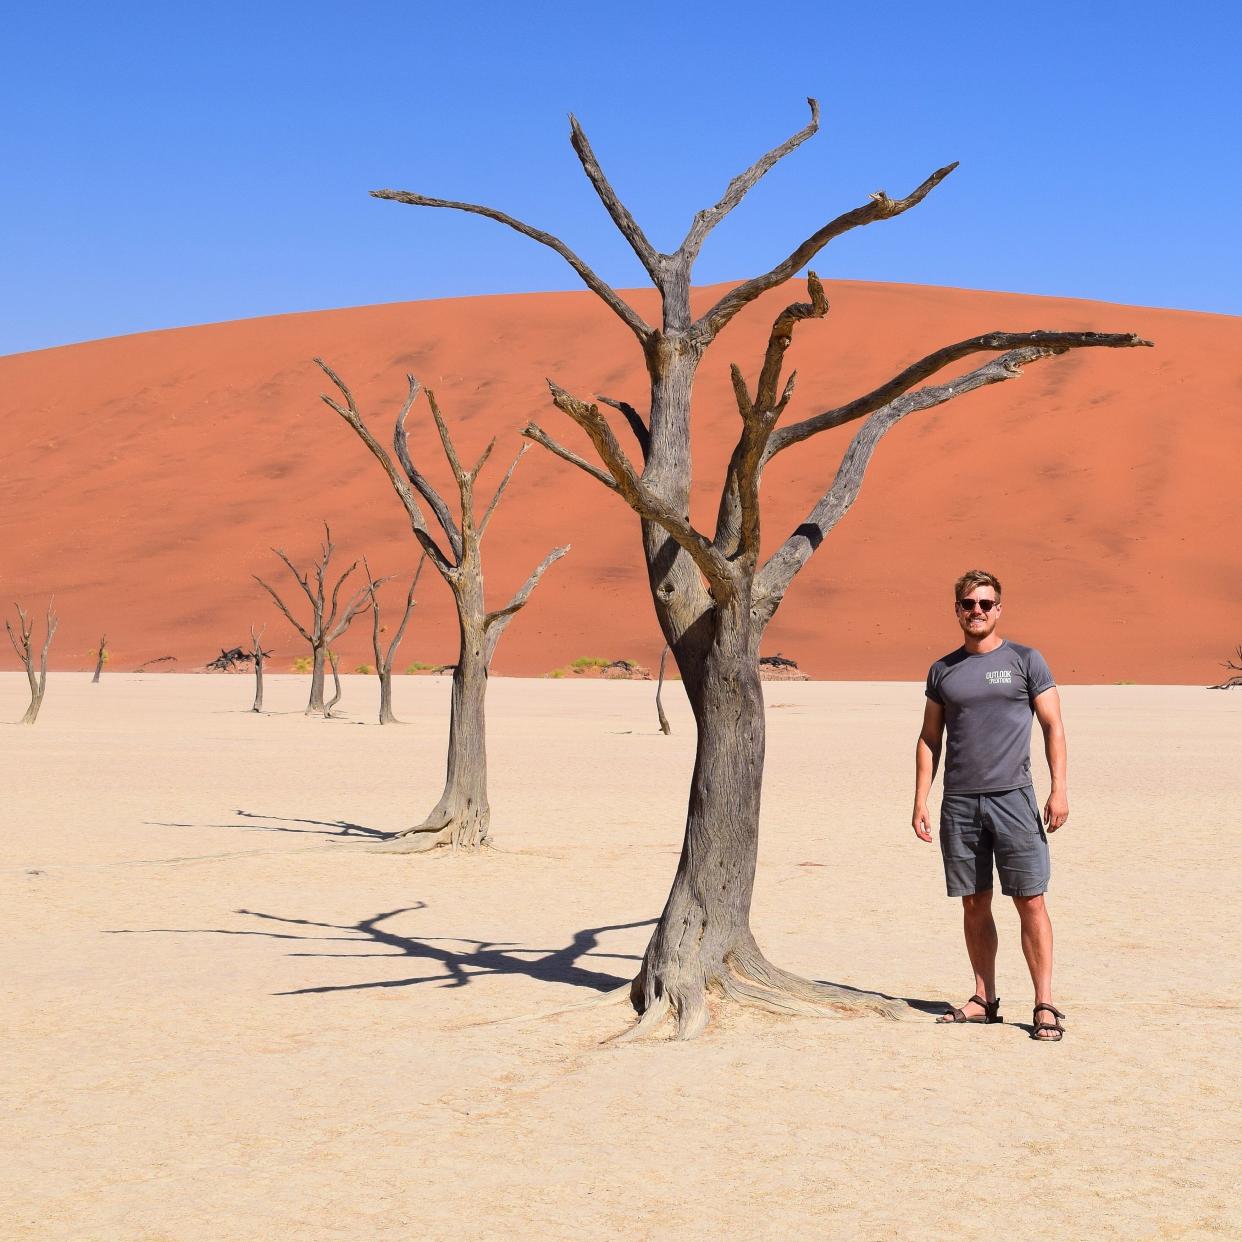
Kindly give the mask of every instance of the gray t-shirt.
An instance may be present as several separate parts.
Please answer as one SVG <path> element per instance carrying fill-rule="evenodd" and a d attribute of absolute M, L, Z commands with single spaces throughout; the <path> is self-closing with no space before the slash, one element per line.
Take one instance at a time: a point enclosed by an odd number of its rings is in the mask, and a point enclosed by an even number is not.
<path fill-rule="evenodd" d="M 928 672 L 925 696 L 944 707 L 947 735 L 944 781 L 945 793 L 979 793 L 998 792 L 1031 786 L 1030 737 L 1034 698 L 1056 684 L 1045 661 L 1037 650 L 1006 640 L 992 652 L 971 654 L 962 647 L 936 661 Z"/>

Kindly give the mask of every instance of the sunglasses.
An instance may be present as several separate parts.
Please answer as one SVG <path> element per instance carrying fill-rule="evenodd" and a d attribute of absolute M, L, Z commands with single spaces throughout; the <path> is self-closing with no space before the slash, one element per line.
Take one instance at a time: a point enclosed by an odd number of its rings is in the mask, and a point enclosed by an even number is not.
<path fill-rule="evenodd" d="M 972 613 L 976 606 L 986 615 L 1000 602 L 998 600 L 990 599 L 963 599 L 957 601 L 957 607 L 965 613 Z"/>

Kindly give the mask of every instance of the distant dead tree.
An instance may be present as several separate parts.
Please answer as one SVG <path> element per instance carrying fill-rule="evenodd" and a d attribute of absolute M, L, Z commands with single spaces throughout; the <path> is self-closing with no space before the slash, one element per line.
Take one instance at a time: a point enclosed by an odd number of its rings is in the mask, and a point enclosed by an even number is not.
<path fill-rule="evenodd" d="M 361 587 L 341 611 L 339 600 L 341 587 L 357 567 L 357 561 L 353 562 L 337 580 L 329 595 L 326 583 L 328 567 L 335 549 L 328 524 L 324 522 L 325 535 L 320 558 L 309 573 L 299 573 L 283 549 L 273 548 L 273 552 L 286 566 L 309 601 L 312 613 L 309 629 L 297 621 L 276 591 L 259 576 L 251 575 L 269 594 L 280 610 L 311 648 L 312 658 L 311 683 L 306 715 L 325 714 L 324 694 L 325 654 L 329 646 L 345 632 L 356 614 L 370 605 L 367 587 Z"/>
<path fill-rule="evenodd" d="M 5 626 L 15 651 L 23 663 L 29 682 L 31 701 L 22 719 L 22 724 L 35 724 L 45 694 L 47 675 L 47 654 L 54 634 L 59 623 L 50 598 L 47 609 L 45 638 L 38 657 L 39 669 L 35 672 L 35 659 L 32 641 L 32 622 L 19 601 L 15 605 L 19 620 L 18 632 L 15 632 L 10 620 L 6 617 Z"/>
<path fill-rule="evenodd" d="M 100 681 L 102 669 L 108 657 L 106 646 L 107 637 L 105 633 L 99 641 L 97 652 L 97 659 L 92 680 L 92 684 L 98 684 Z"/>
<path fill-rule="evenodd" d="M 667 643 L 662 650 L 660 659 L 656 697 L 656 706 L 660 730 L 665 735 L 671 734 L 671 726 L 665 714 L 662 704 L 662 693 L 665 677 L 666 660 L 669 652 Z"/>
<path fill-rule="evenodd" d="M 374 579 L 365 556 L 363 562 L 371 601 L 374 665 L 380 686 L 380 695 L 378 721 L 382 724 L 400 723 L 392 712 L 392 667 L 396 652 L 402 640 L 415 605 L 414 594 L 426 560 L 425 551 L 420 559 L 408 590 L 403 614 L 392 639 L 385 652 L 381 645 L 381 612 L 377 594 L 379 587 L 391 578 Z"/>
<path fill-rule="evenodd" d="M 709 1022 L 708 995 L 782 1012 L 895 1011 L 888 999 L 795 977 L 766 960 L 750 929 L 765 743 L 764 703 L 758 669 L 759 641 L 795 577 L 854 502 L 879 439 L 905 418 L 1021 374 L 1024 366 L 1079 347 L 1131 347 L 1150 344 L 1134 335 L 1081 332 L 992 332 L 945 346 L 912 363 L 868 394 L 779 428 L 794 391 L 794 376 L 783 377 L 784 356 L 798 324 L 827 315 L 828 298 L 813 272 L 806 278 L 810 301 L 791 303 L 776 315 L 753 385 L 735 364 L 730 371 L 741 430 L 723 481 L 714 531 L 697 529 L 689 518 L 691 489 L 690 418 L 693 380 L 709 346 L 742 309 L 798 274 L 831 240 L 861 226 L 898 217 L 923 201 L 957 166 L 940 167 L 907 196 L 894 199 L 882 191 L 823 225 L 766 272 L 736 285 L 695 317 L 691 305 L 692 268 L 708 235 L 777 162 L 817 132 L 820 108 L 810 99 L 811 121 L 732 180 L 716 205 L 696 213 L 680 246 L 670 254 L 658 251 L 610 185 L 578 121 L 570 117 L 571 141 L 586 176 L 658 291 L 662 312 L 653 325 L 558 238 L 491 207 L 397 190 L 372 190 L 373 196 L 411 205 L 465 211 L 497 221 L 556 251 L 636 338 L 648 375 L 651 404 L 645 417 L 631 403 L 603 397 L 588 403 L 552 383 L 552 402 L 585 434 L 595 453 L 590 461 L 530 423 L 522 433 L 620 497 L 640 517 L 643 555 L 658 619 L 677 663 L 696 722 L 697 741 L 683 849 L 667 901 L 628 996 L 641 1018 L 628 1035 L 648 1033 L 672 1013 L 679 1038 L 692 1038 Z M 811 437 L 863 419 L 829 488 L 765 562 L 760 559 L 760 479 L 771 458 Z M 923 387 L 923 381 L 962 359 L 981 353 L 996 355 L 967 373 Z M 633 437 L 636 457 L 622 447 L 600 406 L 620 410 Z"/>
<path fill-rule="evenodd" d="M 1242 643 L 1235 649 L 1240 663 L 1234 663 L 1231 659 L 1223 662 L 1222 667 L 1233 674 L 1218 684 L 1208 687 L 1214 689 L 1227 689 L 1242 686 Z"/>
<path fill-rule="evenodd" d="M 405 509 L 414 534 L 431 563 L 453 592 L 459 624 L 460 650 L 453 676 L 446 781 L 440 800 L 425 820 L 373 848 L 394 852 L 420 852 L 442 844 L 473 850 L 489 841 L 490 813 L 487 791 L 485 697 L 491 660 L 504 630 L 524 606 L 546 570 L 569 550 L 568 545 L 556 548 L 545 557 L 506 606 L 490 612 L 485 607 L 481 542 L 498 503 L 528 445 L 521 446 L 477 523 L 473 504 L 476 479 L 495 447 L 494 438 L 471 469 L 462 465 L 432 390 L 425 393 L 446 456 L 459 490 L 460 525 L 443 499 L 410 458 L 405 422 L 422 389 L 416 378 L 407 375 L 408 391 L 394 427 L 394 449 L 400 470 L 366 426 L 346 383 L 321 359 L 315 360 L 338 391 L 345 404 L 325 394 L 322 399 L 351 427 L 383 467 Z M 447 546 L 443 549 L 429 528 L 414 492 L 431 508 Z"/>
<path fill-rule="evenodd" d="M 252 623 L 250 627 L 250 634 L 252 642 L 250 657 L 253 661 L 256 681 L 255 688 L 255 697 L 251 712 L 261 713 L 263 709 L 263 678 L 264 660 L 273 653 L 263 650 L 261 643 L 262 636 L 265 630 L 265 625 L 257 631 Z"/>

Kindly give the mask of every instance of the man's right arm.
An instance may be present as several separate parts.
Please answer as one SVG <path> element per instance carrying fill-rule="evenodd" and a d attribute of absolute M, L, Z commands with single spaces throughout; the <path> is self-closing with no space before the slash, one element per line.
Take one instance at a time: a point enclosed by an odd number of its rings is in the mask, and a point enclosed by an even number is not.
<path fill-rule="evenodd" d="M 931 822 L 927 804 L 933 779 L 940 759 L 944 726 L 944 707 L 930 698 L 926 702 L 923 723 L 916 746 L 916 784 L 912 827 L 920 840 L 931 842 Z"/>

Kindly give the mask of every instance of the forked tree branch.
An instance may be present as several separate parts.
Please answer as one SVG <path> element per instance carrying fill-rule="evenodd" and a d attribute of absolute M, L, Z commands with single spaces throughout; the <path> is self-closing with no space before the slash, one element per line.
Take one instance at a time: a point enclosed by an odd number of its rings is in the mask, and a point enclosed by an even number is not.
<path fill-rule="evenodd" d="M 616 489 L 638 515 L 658 524 L 690 555 L 708 583 L 714 597 L 719 603 L 731 598 L 737 589 L 734 575 L 727 561 L 705 536 L 695 529 L 686 517 L 674 511 L 643 482 L 621 449 L 610 426 L 595 405 L 583 402 L 549 381 L 554 403 L 587 433 L 615 485 Z"/>
<path fill-rule="evenodd" d="M 1094 332 L 1032 332 L 994 332 L 967 339 L 939 349 L 912 364 L 886 383 L 849 403 L 776 430 L 771 439 L 767 455 L 768 459 L 784 449 L 809 437 L 872 413 L 949 364 L 977 352 L 999 351 L 1038 346 L 1062 352 L 1070 349 L 1090 347 L 1126 348 L 1131 347 L 1151 347 L 1152 343 L 1134 334 L 1110 334 Z"/>
<path fill-rule="evenodd" d="M 405 191 L 384 189 L 369 192 L 375 198 L 419 206 L 450 209 L 483 216 L 501 223 L 555 251 L 573 268 L 585 285 L 603 301 L 630 329 L 645 346 L 653 330 L 627 303 L 560 239 L 549 233 L 527 224 L 501 211 L 482 205 L 429 197 Z"/>
<path fill-rule="evenodd" d="M 524 444 L 519 449 L 509 466 L 496 489 L 478 525 L 478 537 L 481 541 L 493 514 L 521 459 L 529 449 L 529 444 Z"/>
<path fill-rule="evenodd" d="M 711 208 L 700 210 L 695 216 L 690 228 L 677 253 L 677 258 L 689 268 L 695 261 L 707 236 L 742 200 L 749 191 L 778 162 L 815 134 L 819 129 L 820 112 L 818 101 L 808 97 L 807 102 L 811 112 L 810 122 L 801 130 L 763 156 L 731 181 L 720 200 Z"/>
<path fill-rule="evenodd" d="M 523 437 L 540 445 L 555 455 L 575 466 L 595 479 L 610 490 L 615 492 L 619 490 L 617 484 L 607 472 L 594 465 L 553 439 L 536 424 L 531 421 L 519 432 Z"/>
<path fill-rule="evenodd" d="M 838 216 L 795 248 L 787 258 L 767 272 L 737 286 L 718 301 L 693 324 L 690 331 L 704 349 L 728 322 L 744 307 L 768 290 L 782 283 L 813 259 L 822 248 L 835 238 L 855 228 L 902 214 L 919 203 L 958 166 L 956 162 L 937 170 L 906 197 L 894 200 L 881 190 L 873 194 L 869 203 Z"/>
<path fill-rule="evenodd" d="M 417 488 L 431 507 L 449 542 L 455 560 L 461 556 L 461 536 L 443 500 L 410 462 L 404 426 L 405 420 L 420 391 L 418 380 L 407 375 L 408 393 L 394 428 L 395 448 L 409 482 L 397 470 L 388 454 L 367 427 L 346 384 L 321 358 L 315 358 L 316 363 L 345 397 L 345 406 L 324 394 L 320 398 L 350 426 L 381 464 L 408 515 L 415 536 L 442 576 L 449 578 L 454 571 L 454 564 L 439 547 L 428 528 L 423 514 L 410 488 L 410 484 Z"/>
<path fill-rule="evenodd" d="M 505 628 L 514 615 L 524 607 L 533 591 L 548 568 L 568 552 L 571 545 L 563 545 L 552 550 L 534 570 L 523 585 L 506 606 L 498 610 L 485 614 L 484 625 L 490 652 L 494 648 Z"/>
<path fill-rule="evenodd" d="M 778 397 L 783 363 L 797 323 L 810 318 L 823 318 L 829 311 L 829 302 L 815 272 L 810 271 L 807 280 L 811 301 L 791 303 L 775 317 L 753 399 L 739 367 L 732 365 L 730 371 L 735 398 L 743 426 L 729 464 L 719 504 L 714 546 L 730 557 L 746 553 L 752 565 L 760 550 L 759 482 L 774 427 L 792 396 L 796 372 L 790 375 Z"/>
<path fill-rule="evenodd" d="M 881 438 L 908 414 L 934 407 L 973 390 L 1020 376 L 1024 365 L 1064 352 L 1065 347 L 1031 346 L 1009 351 L 944 384 L 905 393 L 872 414 L 855 435 L 843 457 L 833 483 L 808 516 L 762 568 L 755 581 L 756 606 L 766 623 L 776 610 L 793 579 L 829 533 L 853 505 L 859 493 L 866 469 Z"/>
<path fill-rule="evenodd" d="M 415 465 L 410 457 L 406 422 L 421 387 L 414 376 L 407 374 L 408 395 L 394 425 L 393 442 L 398 459 L 408 479 L 428 504 L 449 541 L 449 545 L 455 559 L 460 561 L 462 546 L 460 530 L 447 505 L 437 490 Z"/>
<path fill-rule="evenodd" d="M 251 574 L 255 581 L 269 593 L 278 608 L 307 643 L 314 643 L 312 637 L 296 619 L 272 586 L 256 575 Z"/>
<path fill-rule="evenodd" d="M 661 286 L 665 273 L 663 257 L 658 253 L 632 215 L 618 196 L 600 167 L 584 131 L 575 116 L 570 113 L 571 143 L 587 176 L 614 223 L 633 250 L 657 287 Z"/>
<path fill-rule="evenodd" d="M 427 388 L 427 397 L 445 454 L 458 487 L 461 516 L 460 529 L 463 533 L 463 548 L 467 530 L 474 531 L 473 486 L 477 469 L 481 468 L 496 441 L 490 443 L 474 472 L 464 468 L 458 455 L 446 422 L 439 408 L 433 390 Z"/>

